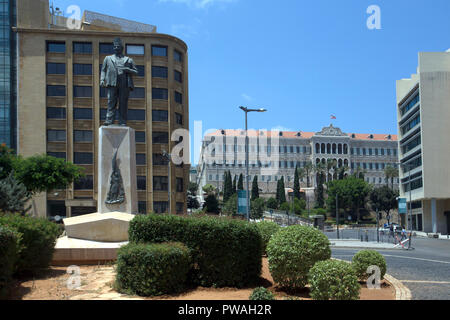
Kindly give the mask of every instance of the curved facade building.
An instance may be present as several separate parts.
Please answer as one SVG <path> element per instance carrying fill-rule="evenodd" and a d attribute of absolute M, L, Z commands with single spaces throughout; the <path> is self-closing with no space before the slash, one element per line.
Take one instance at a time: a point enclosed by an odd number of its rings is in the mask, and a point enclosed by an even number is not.
<path fill-rule="evenodd" d="M 44 153 L 67 160 L 85 169 L 86 178 L 74 184 L 67 189 L 41 195 L 35 198 L 36 210 L 40 216 L 60 216 L 67 217 L 96 212 L 98 165 L 98 132 L 106 117 L 107 100 L 105 90 L 100 88 L 100 70 L 105 56 L 113 53 L 112 41 L 117 37 L 121 38 L 125 47 L 125 54 L 134 59 L 140 74 L 134 77 L 135 89 L 129 97 L 128 126 L 136 130 L 137 170 L 139 209 L 142 214 L 153 211 L 160 213 L 169 211 L 169 188 L 171 200 L 171 213 L 186 213 L 186 188 L 189 178 L 189 164 L 175 165 L 170 163 L 170 175 L 167 162 L 162 157 L 164 151 L 169 152 L 179 143 L 171 141 L 172 133 L 178 129 L 189 129 L 188 68 L 187 44 L 173 36 L 156 33 L 156 27 L 94 13 L 85 14 L 82 21 L 68 21 L 64 18 L 45 14 L 48 10 L 48 2 L 34 0 L 30 2 L 44 13 L 44 18 L 31 21 L 25 3 L 30 1 L 19 0 L 18 17 L 19 75 L 18 152 L 25 157 Z"/>

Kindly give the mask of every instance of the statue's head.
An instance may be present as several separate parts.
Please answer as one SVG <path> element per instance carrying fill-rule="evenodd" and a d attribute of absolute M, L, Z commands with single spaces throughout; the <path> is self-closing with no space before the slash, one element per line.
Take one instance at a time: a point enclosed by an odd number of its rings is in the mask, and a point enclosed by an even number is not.
<path fill-rule="evenodd" d="M 115 54 L 122 54 L 124 49 L 123 43 L 121 39 L 120 38 L 116 38 L 113 43 L 114 51 Z"/>

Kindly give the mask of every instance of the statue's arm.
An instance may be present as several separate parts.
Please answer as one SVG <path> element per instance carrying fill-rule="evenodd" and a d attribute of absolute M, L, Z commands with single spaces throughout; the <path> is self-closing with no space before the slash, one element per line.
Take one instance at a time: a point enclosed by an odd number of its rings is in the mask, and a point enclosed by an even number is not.
<path fill-rule="evenodd" d="M 107 69 L 107 61 L 108 63 L 107 58 L 108 60 L 107 56 L 104 60 L 103 64 L 102 65 L 101 73 L 100 84 L 101 86 L 105 86 L 105 82 Z"/>
<path fill-rule="evenodd" d="M 129 66 L 130 66 L 127 71 L 130 73 L 132 73 L 136 75 L 138 74 L 138 70 L 136 65 L 133 59 L 130 58 L 128 62 L 129 62 Z"/>

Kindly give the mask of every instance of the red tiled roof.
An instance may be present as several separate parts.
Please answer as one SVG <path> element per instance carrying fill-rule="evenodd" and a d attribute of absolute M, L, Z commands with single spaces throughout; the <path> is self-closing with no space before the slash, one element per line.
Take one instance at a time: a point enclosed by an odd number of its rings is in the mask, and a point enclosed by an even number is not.
<path fill-rule="evenodd" d="M 282 138 L 296 138 L 309 139 L 313 137 L 316 133 L 312 132 L 300 132 L 302 136 L 298 137 L 298 132 L 279 131 L 269 131 L 249 130 L 248 133 L 249 137 L 257 137 L 261 136 L 260 132 L 264 132 L 264 136 L 272 137 L 273 136 L 278 136 L 280 132 L 282 132 Z M 354 134 L 355 137 L 353 138 L 353 134 L 348 134 L 348 136 L 356 140 L 362 140 L 385 141 L 398 141 L 398 135 L 390 135 L 391 139 L 388 138 L 390 134 Z M 245 136 L 245 130 L 241 130 L 227 129 L 228 130 L 223 130 L 227 136 Z M 208 136 L 222 136 L 222 130 L 218 130 L 212 133 L 206 135 Z M 373 138 L 370 137 L 373 136 Z"/>

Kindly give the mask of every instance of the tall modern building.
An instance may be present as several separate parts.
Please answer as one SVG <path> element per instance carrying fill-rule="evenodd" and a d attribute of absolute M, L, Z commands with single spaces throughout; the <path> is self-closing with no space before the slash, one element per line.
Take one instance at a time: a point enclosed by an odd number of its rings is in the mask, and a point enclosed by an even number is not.
<path fill-rule="evenodd" d="M 105 57 L 113 53 L 113 39 L 120 36 L 125 46 L 125 54 L 133 58 L 140 73 L 134 79 L 135 89 L 131 94 L 129 102 L 128 123 L 136 132 L 138 201 L 140 212 L 169 212 L 169 193 L 172 213 L 186 213 L 185 193 L 189 179 L 190 165 L 168 163 L 163 156 L 164 152 L 170 152 L 180 141 L 172 141 L 172 132 L 178 129 L 189 129 L 188 62 L 187 46 L 182 40 L 169 35 L 157 33 L 154 26 L 87 11 L 83 15 L 81 21 L 70 20 L 54 13 L 59 10 L 50 10 L 48 0 L 17 0 L 17 27 L 12 30 L 17 33 L 19 53 L 17 62 L 19 86 L 18 101 L 18 153 L 25 157 L 46 153 L 64 159 L 84 168 L 86 178 L 62 190 L 40 195 L 34 198 L 35 207 L 39 215 L 69 217 L 96 212 L 98 175 L 98 132 L 106 117 L 107 99 L 105 90 L 100 87 L 100 69 Z"/>
<path fill-rule="evenodd" d="M 408 209 L 411 198 L 412 216 L 412 226 L 414 230 L 430 233 L 450 234 L 450 166 L 450 128 L 449 124 L 450 116 L 450 50 L 446 52 L 419 52 L 419 64 L 417 72 L 408 79 L 397 80 L 397 105 L 401 170 L 400 169 L 401 187 L 401 197 L 408 199 Z"/>
<path fill-rule="evenodd" d="M 376 186 L 386 185 L 385 168 L 389 165 L 397 168 L 398 158 L 398 144 L 396 135 L 384 134 L 347 134 L 332 125 L 324 128 L 319 132 L 301 132 L 249 131 L 249 151 L 250 181 L 257 175 L 259 186 L 264 196 L 271 196 L 275 194 L 278 180 L 284 177 L 286 187 L 293 188 L 295 170 L 296 166 L 304 167 L 309 163 L 315 164 L 320 163 L 327 164 L 329 160 L 334 160 L 338 168 L 347 168 L 346 175 L 357 171 L 364 172 L 366 181 Z M 200 189 L 207 184 L 211 184 L 220 190 L 223 186 L 225 171 L 231 171 L 232 176 L 246 175 L 245 156 L 245 130 L 219 130 L 205 136 L 202 146 L 198 168 L 197 182 Z M 338 170 L 330 170 L 327 174 L 327 181 L 338 179 Z M 309 178 L 311 187 L 315 187 L 317 182 L 312 173 Z M 308 177 L 304 177 L 301 182 L 303 188 L 307 187 Z M 398 178 L 394 179 L 394 187 L 398 189 Z"/>
<path fill-rule="evenodd" d="M 16 0 L 0 0 L 0 12 L 1 16 L 0 25 L 1 30 L 0 33 L 0 144 L 4 143 L 11 148 L 16 149 L 17 129 L 16 123 L 17 101 L 17 75 L 16 68 L 17 64 L 16 35 L 12 29 L 16 24 Z"/>

